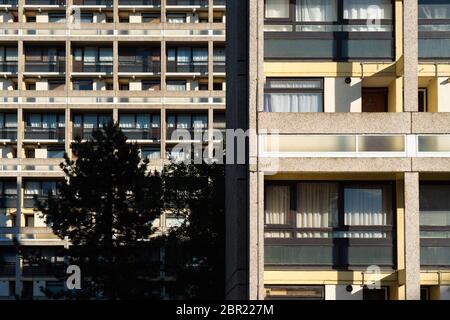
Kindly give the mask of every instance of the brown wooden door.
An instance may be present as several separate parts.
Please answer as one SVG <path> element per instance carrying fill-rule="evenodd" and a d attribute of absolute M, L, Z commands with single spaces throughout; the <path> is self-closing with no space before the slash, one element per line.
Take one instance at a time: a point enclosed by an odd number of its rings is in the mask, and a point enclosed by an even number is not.
<path fill-rule="evenodd" d="M 362 112 L 387 112 L 387 95 L 388 91 L 387 88 L 362 88 Z"/>

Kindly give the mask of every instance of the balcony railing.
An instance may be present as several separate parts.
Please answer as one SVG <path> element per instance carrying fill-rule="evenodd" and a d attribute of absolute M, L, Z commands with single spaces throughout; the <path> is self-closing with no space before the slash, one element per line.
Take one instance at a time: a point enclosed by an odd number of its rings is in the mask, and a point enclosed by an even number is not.
<path fill-rule="evenodd" d="M 204 6 L 204 7 L 208 6 L 208 0 L 167 0 L 167 5 L 172 6 Z"/>
<path fill-rule="evenodd" d="M 53 5 L 64 6 L 66 5 L 66 1 L 64 0 L 26 0 L 25 3 L 25 5 Z"/>
<path fill-rule="evenodd" d="M 161 1 L 159 0 L 119 0 L 119 5 L 126 6 L 131 6 L 135 5 L 140 6 L 159 6 L 161 5 Z"/>
<path fill-rule="evenodd" d="M 208 64 L 206 63 L 201 63 L 179 64 L 171 62 L 168 62 L 167 67 L 167 71 L 170 72 L 194 73 L 207 73 L 208 71 Z"/>
<path fill-rule="evenodd" d="M 213 5 L 216 6 L 226 6 L 226 0 L 213 0 Z"/>
<path fill-rule="evenodd" d="M 17 138 L 17 128 L 1 128 L 0 131 L 0 139 L 5 140 L 16 140 Z"/>
<path fill-rule="evenodd" d="M 132 73 L 130 72 L 147 73 L 159 73 L 161 70 L 161 66 L 160 62 L 143 63 L 141 64 L 135 63 L 123 62 L 119 60 L 119 72 L 125 72 Z"/>
<path fill-rule="evenodd" d="M 92 138 L 92 133 L 96 130 L 98 130 L 98 128 L 73 128 L 73 139 L 79 138 L 84 139 L 88 139 Z"/>
<path fill-rule="evenodd" d="M 89 64 L 74 62 L 73 71 L 74 72 L 85 72 L 106 73 L 112 73 L 113 71 L 113 65 L 111 64 L 95 63 L 97 64 Z"/>
<path fill-rule="evenodd" d="M 4 62 L 0 63 L 0 72 L 7 72 L 16 73 L 18 69 L 18 63 L 14 61 L 15 62 Z"/>
<path fill-rule="evenodd" d="M 33 208 L 37 205 L 36 204 L 34 195 L 25 195 L 23 199 L 23 207 L 26 208 Z M 48 197 L 44 196 L 40 195 L 42 196 L 36 196 L 38 197 L 36 199 L 40 202 L 42 202 L 48 199 Z"/>
<path fill-rule="evenodd" d="M 26 127 L 25 130 L 25 139 L 34 140 L 64 140 L 65 134 L 65 128 L 61 127 L 62 128 L 42 128 Z"/>
<path fill-rule="evenodd" d="M 64 73 L 66 65 L 65 62 L 57 62 L 53 63 L 45 62 L 26 62 L 25 65 L 25 72 L 45 72 L 60 73 Z"/>
<path fill-rule="evenodd" d="M 220 73 L 225 73 L 226 67 L 225 62 L 215 62 L 213 65 L 213 72 Z"/>
<path fill-rule="evenodd" d="M 188 134 L 190 135 L 190 139 L 188 140 L 200 140 L 198 139 L 199 137 L 201 141 L 207 141 L 208 137 L 206 133 L 208 129 L 204 128 L 177 128 L 169 127 L 171 128 L 167 128 L 167 139 L 170 140 L 177 140 L 175 141 L 186 140 L 184 136 Z M 177 131 L 177 133 L 174 132 Z"/>
<path fill-rule="evenodd" d="M 128 139 L 133 140 L 160 140 L 161 138 L 161 129 L 159 128 L 142 129 L 122 128 L 123 133 L 127 136 Z"/>
<path fill-rule="evenodd" d="M 86 6 L 112 6 L 113 4 L 113 0 L 73 0 L 73 4 L 75 5 Z"/>
<path fill-rule="evenodd" d="M 0 208 L 16 208 L 17 204 L 17 196 L 15 195 L 1 195 L 0 198 Z"/>

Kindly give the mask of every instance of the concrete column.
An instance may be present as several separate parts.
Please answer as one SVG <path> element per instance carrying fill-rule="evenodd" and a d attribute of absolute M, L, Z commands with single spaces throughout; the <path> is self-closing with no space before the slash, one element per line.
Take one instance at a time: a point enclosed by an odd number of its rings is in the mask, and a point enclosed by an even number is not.
<path fill-rule="evenodd" d="M 161 86 L 162 96 L 166 95 L 165 94 L 166 88 L 166 78 L 167 66 L 166 41 L 164 40 L 162 41 L 161 42 L 161 78 L 160 76 Z"/>
<path fill-rule="evenodd" d="M 209 0 L 208 3 L 208 21 L 209 23 L 213 23 L 213 1 L 215 0 Z"/>
<path fill-rule="evenodd" d="M 403 27 L 403 36 L 404 78 L 404 111 L 411 112 L 418 112 L 418 0 L 405 0 L 403 8 L 404 12 Z"/>
<path fill-rule="evenodd" d="M 208 40 L 208 90 L 212 91 L 213 89 L 213 67 L 214 61 L 213 57 L 214 49 L 214 43 L 211 39 L 209 42 Z"/>
<path fill-rule="evenodd" d="M 113 21 L 115 25 L 115 29 L 118 29 L 119 19 L 119 9 L 118 11 L 119 0 L 113 0 Z"/>
<path fill-rule="evenodd" d="M 166 138 L 167 132 L 166 127 L 167 129 L 166 118 L 166 110 L 163 106 L 160 111 L 161 139 L 160 144 L 161 148 L 160 152 L 162 160 L 166 158 Z"/>
<path fill-rule="evenodd" d="M 407 172 L 404 179 L 405 187 L 405 229 L 405 278 L 406 300 L 420 300 L 420 241 L 419 218 L 419 174 L 416 172 Z"/>
<path fill-rule="evenodd" d="M 166 23 L 166 0 L 161 0 L 161 23 Z"/>

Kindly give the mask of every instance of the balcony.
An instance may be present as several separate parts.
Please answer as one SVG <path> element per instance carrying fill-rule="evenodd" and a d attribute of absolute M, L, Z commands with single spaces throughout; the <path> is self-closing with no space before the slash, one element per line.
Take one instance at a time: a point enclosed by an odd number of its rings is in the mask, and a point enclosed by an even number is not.
<path fill-rule="evenodd" d="M 207 73 L 208 71 L 208 64 L 206 63 L 196 63 L 182 64 L 178 63 L 168 62 L 167 65 L 167 72 L 191 73 Z"/>
<path fill-rule="evenodd" d="M 16 208 L 17 204 L 17 196 L 15 195 L 1 195 L 0 198 L 0 208 Z"/>
<path fill-rule="evenodd" d="M 77 72 L 96 73 L 112 73 L 113 71 L 113 66 L 112 64 L 108 64 L 100 63 L 90 64 L 82 63 L 75 61 L 73 67 L 73 72 Z"/>
<path fill-rule="evenodd" d="M 30 140 L 64 140 L 65 134 L 65 129 L 64 127 L 56 128 L 44 128 L 26 127 L 25 130 L 25 139 Z"/>
<path fill-rule="evenodd" d="M 26 208 L 35 208 L 35 197 L 32 195 L 25 195 L 23 199 L 23 207 Z M 37 201 L 42 202 L 48 199 L 48 197 L 44 196 L 40 195 L 42 196 L 37 196 Z"/>
<path fill-rule="evenodd" d="M 119 0 L 119 6 L 159 6 L 161 5 L 161 1 L 159 0 Z"/>
<path fill-rule="evenodd" d="M 126 73 L 160 73 L 161 69 L 161 65 L 160 62 L 138 63 L 119 61 L 119 72 Z"/>
<path fill-rule="evenodd" d="M 18 68 L 18 64 L 17 61 L 12 61 L 10 62 L 4 62 L 0 63 L 0 72 L 9 73 L 17 73 Z"/>
<path fill-rule="evenodd" d="M 16 140 L 17 138 L 17 128 L 0 128 L 0 140 Z"/>
<path fill-rule="evenodd" d="M 214 62 L 213 67 L 213 72 L 216 73 L 225 73 L 226 67 L 226 63 L 224 62 Z"/>
<path fill-rule="evenodd" d="M 74 126 L 73 131 L 73 139 L 80 138 L 84 140 L 86 140 L 92 138 L 92 133 L 96 130 L 98 130 L 98 128 L 81 128 L 77 127 L 76 129 Z"/>
<path fill-rule="evenodd" d="M 30 263 L 24 262 L 23 269 L 23 275 L 26 276 L 60 276 L 64 275 L 66 269 L 64 263 L 52 263 L 47 261 L 43 261 L 39 263 Z"/>
<path fill-rule="evenodd" d="M 126 135 L 129 140 L 160 140 L 161 138 L 161 130 L 160 128 L 140 129 L 126 128 L 122 128 L 123 133 Z"/>
<path fill-rule="evenodd" d="M 207 7 L 208 5 L 208 0 L 167 0 L 167 5 L 170 6 L 198 6 Z"/>
<path fill-rule="evenodd" d="M 35 73 L 39 72 L 50 73 L 64 73 L 66 65 L 65 62 L 61 61 L 59 62 L 26 62 L 25 65 L 25 72 L 31 72 Z"/>
<path fill-rule="evenodd" d="M 113 4 L 113 0 L 73 0 L 73 5 L 82 6 L 112 6 Z"/>

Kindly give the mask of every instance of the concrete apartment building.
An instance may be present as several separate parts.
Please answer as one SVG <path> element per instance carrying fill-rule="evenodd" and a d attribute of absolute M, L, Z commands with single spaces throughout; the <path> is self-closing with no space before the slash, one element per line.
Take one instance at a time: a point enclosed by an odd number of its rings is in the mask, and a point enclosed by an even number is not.
<path fill-rule="evenodd" d="M 170 138 L 174 129 L 205 130 L 209 128 L 225 129 L 225 0 L 0 0 L 0 279 L 0 299 L 10 299 L 17 295 L 34 299 L 45 298 L 41 289 L 56 290 L 63 288 L 63 283 L 51 275 L 63 259 L 57 251 L 69 244 L 56 238 L 34 208 L 33 196 L 44 197 L 57 188 L 57 181 L 63 178 L 59 165 L 65 152 L 71 154 L 70 143 L 76 137 L 88 138 L 94 129 L 111 120 L 117 122 L 131 141 L 138 143 L 143 158 L 150 158 L 153 167 L 160 168 L 169 156 L 182 156 L 170 153 L 177 141 Z M 162 231 L 177 221 L 173 217 L 163 216 L 156 223 Z M 35 265 L 30 257 L 45 259 L 46 265 Z M 205 148 L 211 145 L 207 139 L 199 142 Z"/>
<path fill-rule="evenodd" d="M 227 70 L 228 74 L 227 103 L 227 128 L 256 129 L 257 138 L 250 140 L 246 164 L 229 165 L 227 173 L 227 298 L 274 299 L 390 299 L 395 300 L 450 299 L 450 2 L 437 0 L 250 0 L 229 2 L 227 9 Z"/>

